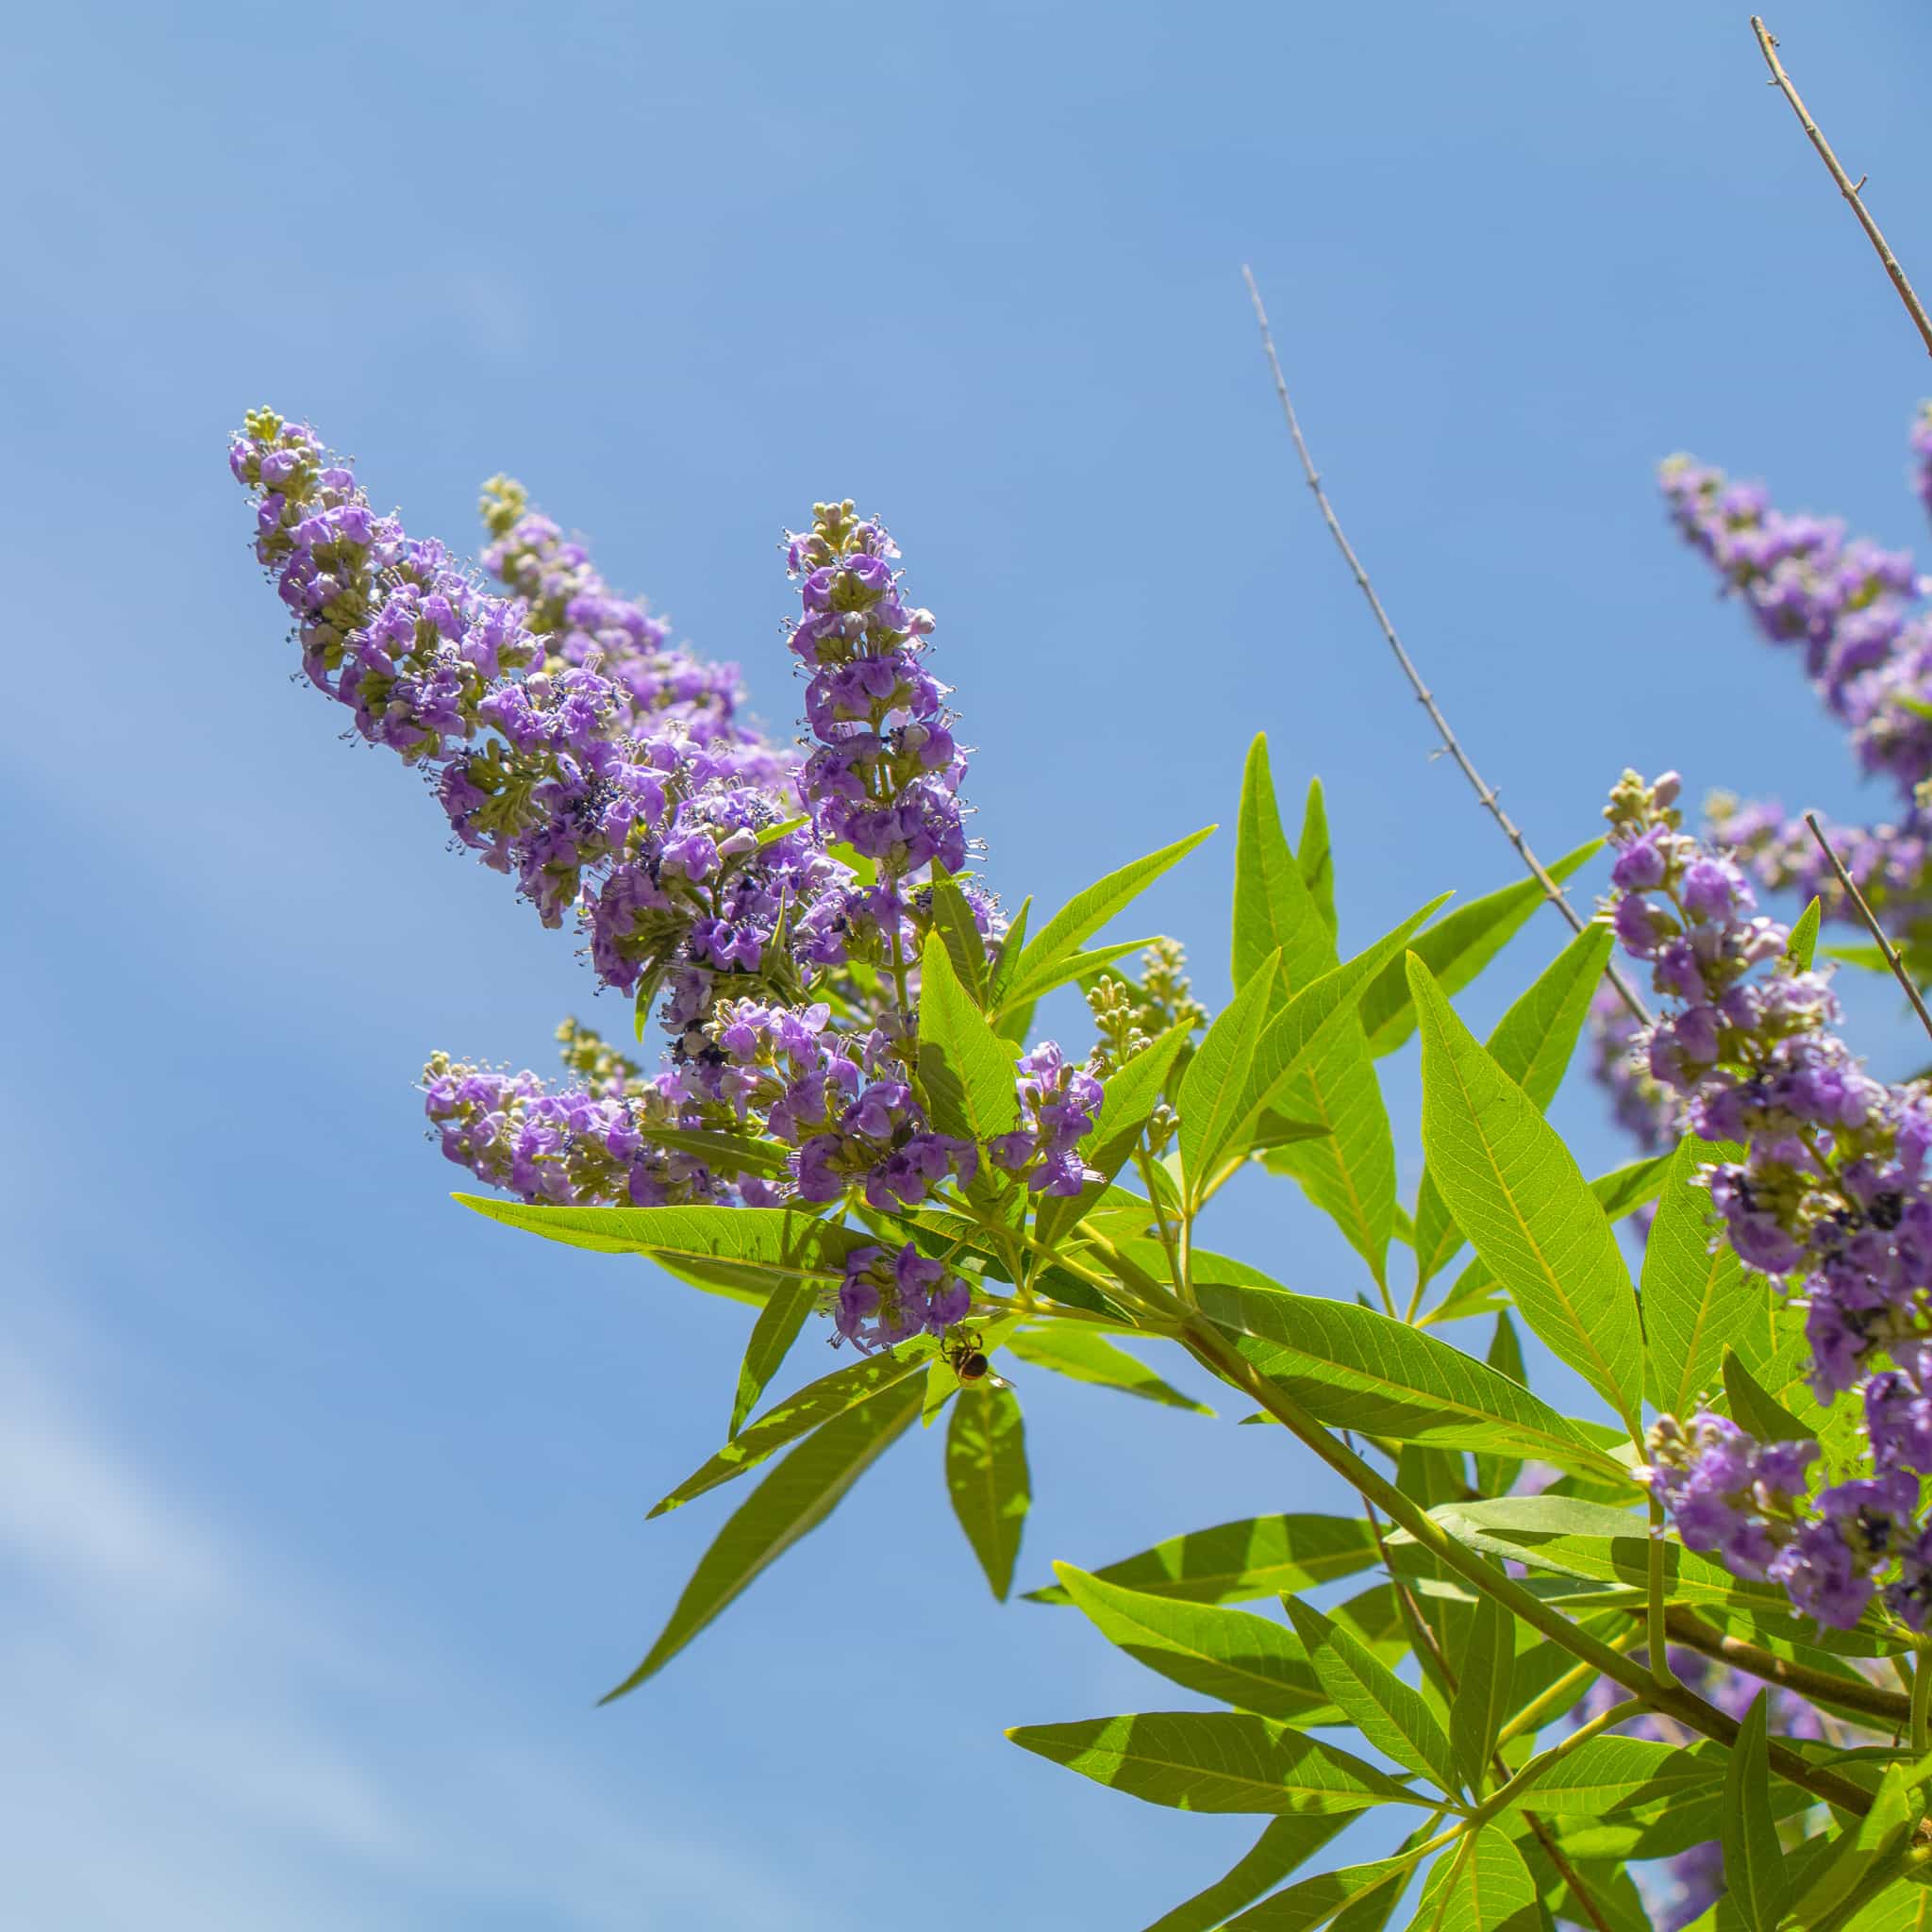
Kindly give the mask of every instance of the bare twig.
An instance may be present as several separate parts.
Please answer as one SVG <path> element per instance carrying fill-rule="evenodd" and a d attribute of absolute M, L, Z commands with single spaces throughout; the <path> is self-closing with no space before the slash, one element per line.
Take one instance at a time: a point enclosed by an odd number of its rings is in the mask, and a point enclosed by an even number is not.
<path fill-rule="evenodd" d="M 1416 696 L 1440 735 L 1442 749 L 1450 755 L 1547 896 L 1576 934 L 1585 931 L 1586 923 L 1569 903 L 1562 888 L 1537 858 L 1523 833 L 1500 804 L 1496 791 L 1484 780 L 1458 741 L 1404 646 L 1361 562 L 1341 527 L 1322 484 L 1292 407 L 1259 290 L 1250 268 L 1243 270 L 1276 392 L 1307 484 L 1329 532 Z M 1606 967 L 1606 976 L 1641 1024 L 1649 1024 L 1649 1014 L 1641 999 L 1613 963 Z"/>
<path fill-rule="evenodd" d="M 1805 823 L 1830 864 L 1840 883 L 1854 905 L 1928 1034 L 1932 1036 L 1932 1018 L 1918 988 L 1860 891 L 1822 829 L 1815 813 L 1805 813 Z"/>
<path fill-rule="evenodd" d="M 1854 184 L 1808 112 L 1776 53 L 1778 43 L 1760 17 L 1753 16 L 1750 23 L 1774 85 L 1784 95 L 1873 246 L 1927 348 L 1932 354 L 1932 321 L 1859 194 L 1867 176 Z"/>

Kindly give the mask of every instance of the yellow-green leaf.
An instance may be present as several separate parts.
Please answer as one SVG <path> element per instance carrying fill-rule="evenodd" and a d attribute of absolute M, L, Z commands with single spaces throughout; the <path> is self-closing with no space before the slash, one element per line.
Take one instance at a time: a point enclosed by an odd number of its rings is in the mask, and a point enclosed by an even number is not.
<path fill-rule="evenodd" d="M 1366 1569 L 1377 1559 L 1369 1525 L 1354 1518 L 1305 1513 L 1246 1519 L 1175 1537 L 1094 1573 L 1097 1579 L 1165 1598 L 1209 1604 L 1226 1603 L 1304 1589 Z M 1065 1604 L 1072 1600 L 1063 1587 L 1055 1585 L 1028 1593 L 1029 1601 Z"/>
<path fill-rule="evenodd" d="M 1244 1611 L 1155 1595 L 1112 1583 L 1061 1561 L 1054 1566 L 1065 1594 L 1112 1643 L 1151 1669 L 1191 1690 L 1268 1718 L 1301 1725 L 1340 1722 L 1341 1714 L 1313 1672 L 1301 1641 L 1281 1624 Z"/>
<path fill-rule="evenodd" d="M 1116 1390 L 1167 1406 L 1211 1417 L 1215 1411 L 1173 1388 L 1145 1364 L 1087 1325 L 1063 1323 L 1030 1327 L 1015 1334 L 1008 1345 L 1014 1357 L 1038 1364 L 1075 1381 Z"/>
<path fill-rule="evenodd" d="M 1423 1039 L 1423 1139 L 1429 1164 L 1457 1222 L 1541 1341 L 1607 1399 L 1637 1435 L 1643 1376 L 1643 1341 L 1633 1287 L 1612 1229 L 1570 1152 L 1532 1102 L 1463 1025 L 1421 962 L 1411 960 L 1410 976 Z"/>
<path fill-rule="evenodd" d="M 989 1379 L 962 1389 L 951 1413 L 946 1448 L 946 1480 L 955 1513 L 997 1600 L 1006 1600 L 1031 1497 L 1021 1408 L 1013 1391 Z"/>
<path fill-rule="evenodd" d="M 921 1336 L 897 1345 L 892 1351 L 864 1356 L 793 1392 L 737 1435 L 649 1511 L 651 1519 L 669 1512 L 741 1475 L 800 1438 L 924 1369 L 935 1357 L 935 1344 Z"/>
<path fill-rule="evenodd" d="M 1644 1317 L 1650 1336 L 1651 1396 L 1658 1410 L 1683 1418 L 1720 1388 L 1724 1350 L 1729 1343 L 1754 1371 L 1769 1363 L 1774 1348 L 1765 1279 L 1747 1272 L 1728 1241 L 1715 1238 L 1710 1192 L 1695 1184 L 1700 1168 L 1708 1162 L 1741 1158 L 1741 1151 L 1685 1137 L 1674 1154 L 1671 1176 L 1645 1244 L 1641 1281 Z"/>
<path fill-rule="evenodd" d="M 942 937 L 935 932 L 927 937 L 922 958 L 918 1022 L 920 1071 L 935 1124 L 941 1131 L 981 1143 L 1013 1129 L 1019 1118 L 1012 1045 L 996 1035 L 955 973 Z"/>
<path fill-rule="evenodd" d="M 1098 1782 L 1154 1804 L 1192 1811 L 1277 1814 L 1348 1812 L 1386 1802 L 1426 1803 L 1372 1766 L 1301 1732 L 1243 1712 L 1173 1712 L 1141 1714 L 1008 1730 L 1012 1742 Z"/>
<path fill-rule="evenodd" d="M 810 1435 L 764 1479 L 724 1526 L 705 1554 L 658 1638 L 636 1670 L 601 1701 L 611 1702 L 644 1682 L 722 1612 L 767 1567 L 826 1517 L 869 1467 L 909 1426 L 920 1407 L 922 1385 L 917 1376 L 907 1376 L 835 1418 Z"/>

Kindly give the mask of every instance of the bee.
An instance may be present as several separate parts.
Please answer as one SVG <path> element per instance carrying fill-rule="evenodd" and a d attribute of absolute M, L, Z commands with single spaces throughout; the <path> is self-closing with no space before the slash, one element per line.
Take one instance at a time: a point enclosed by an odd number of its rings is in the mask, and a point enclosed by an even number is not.
<path fill-rule="evenodd" d="M 954 1372 L 962 1386 L 984 1383 L 991 1387 L 1003 1390 L 1011 1387 L 1004 1379 L 991 1373 L 991 1364 L 983 1347 L 983 1336 L 976 1330 L 959 1328 L 953 1331 L 941 1345 L 941 1357 Z"/>

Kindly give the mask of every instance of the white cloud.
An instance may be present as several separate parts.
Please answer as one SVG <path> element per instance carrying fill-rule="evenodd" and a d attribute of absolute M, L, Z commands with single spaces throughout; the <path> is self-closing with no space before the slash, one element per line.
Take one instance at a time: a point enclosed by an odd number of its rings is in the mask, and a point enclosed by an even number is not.
<path fill-rule="evenodd" d="M 639 1819 L 636 1809 L 514 1729 L 515 1716 L 412 1646 L 380 1599 L 343 1603 L 289 1580 L 277 1557 L 205 1521 L 153 1471 L 142 1469 L 75 1394 L 59 1347 L 0 1354 L 0 1639 L 8 1659 L 8 1692 L 0 1710 L 0 1866 L 6 1870 L 7 1922 L 27 1932 L 175 1932 L 266 1927 L 294 1932 L 481 1923 L 592 1932 L 810 1924 L 798 1898 L 740 1853 L 727 1865 Z"/>

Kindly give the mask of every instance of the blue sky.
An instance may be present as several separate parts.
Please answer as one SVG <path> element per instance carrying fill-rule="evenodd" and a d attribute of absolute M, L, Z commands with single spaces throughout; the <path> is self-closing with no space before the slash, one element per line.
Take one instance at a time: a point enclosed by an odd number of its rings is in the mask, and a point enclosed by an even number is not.
<path fill-rule="evenodd" d="M 703 649 L 741 660 L 765 717 L 790 729 L 778 532 L 817 496 L 852 494 L 892 523 L 977 753 L 971 787 L 997 884 L 1054 903 L 1106 868 L 1233 808 L 1241 751 L 1265 726 L 1285 789 L 1321 772 L 1337 828 L 1345 940 L 1361 944 L 1435 891 L 1502 883 L 1510 857 L 1430 747 L 1291 474 L 1238 274 L 1258 273 L 1307 429 L 1345 519 L 1437 690 L 1532 836 L 1553 852 L 1591 835 L 1603 791 L 1627 761 L 1849 813 L 1873 808 L 1796 669 L 1760 647 L 1660 524 L 1650 467 L 1685 446 L 1897 543 L 1921 539 L 1903 448 L 1925 358 L 1727 7 L 1142 7 L 98 6 L 76 0 L 15 23 L 0 98 L 13 298 L 0 316 L 15 698 L 0 795 L 12 835 L 7 1282 L 0 1341 L 1 1863 L 23 1926 L 608 1928 L 1140 1924 L 1233 1860 L 1248 1825 L 1148 1810 L 1011 1750 L 1000 1726 L 1180 1702 L 1063 1611 L 991 1606 L 944 1507 L 933 1436 L 913 1441 L 642 1696 L 591 1708 L 641 1654 L 724 1508 L 641 1520 L 721 1431 L 745 1320 L 634 1264 L 544 1248 L 454 1209 L 410 1085 L 427 1049 L 545 1064 L 558 1017 L 595 1011 L 585 970 L 491 875 L 448 854 L 420 789 L 299 690 L 222 449 L 252 403 L 308 416 L 418 527 L 472 545 L 476 484 L 506 467 Z M 1021 1571 L 1114 1558 L 1169 1533 L 1331 1494 L 1280 1439 L 1150 1408 L 1024 1374 L 1037 1501 Z M 1932 280 L 1923 10 L 1787 4 L 1775 18 L 1796 74 L 1907 262 Z M 1295 1287 L 1353 1293 L 1347 1250 L 1258 1176 L 1216 1232 Z M 1226 837 L 1157 891 L 1144 921 L 1189 939 L 1210 1004 L 1225 994 Z M 1559 942 L 1540 918 L 1466 1008 L 1490 1016 Z M 1557 1103 L 1591 1168 L 1622 1155 L 1582 1087 Z M 1855 1006 L 1881 1065 L 1910 1051 L 1875 991 Z M 1412 1183 L 1413 1065 L 1388 1080 Z"/>

